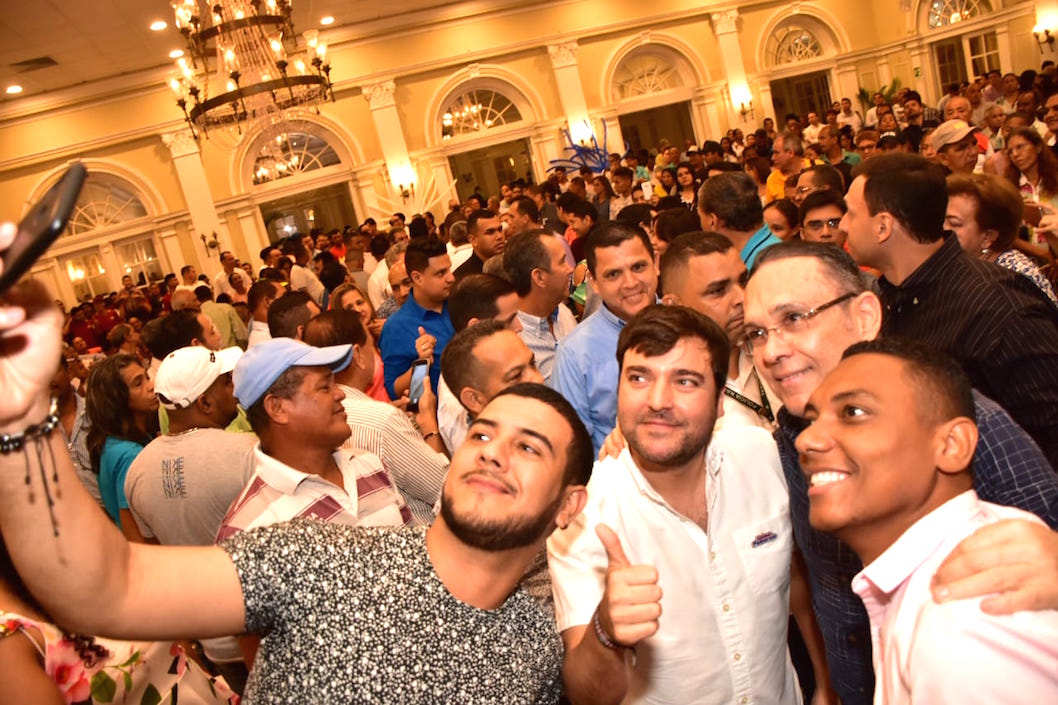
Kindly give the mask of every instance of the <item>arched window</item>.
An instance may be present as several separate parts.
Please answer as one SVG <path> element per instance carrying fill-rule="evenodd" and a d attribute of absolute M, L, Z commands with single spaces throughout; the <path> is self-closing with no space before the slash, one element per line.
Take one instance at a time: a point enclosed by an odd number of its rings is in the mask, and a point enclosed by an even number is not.
<path fill-rule="evenodd" d="M 137 219 L 148 215 L 146 208 L 132 185 L 120 178 L 109 174 L 89 173 L 86 179 L 68 224 L 68 233 L 76 235 Z"/>
<path fill-rule="evenodd" d="M 614 79 L 615 94 L 622 99 L 648 95 L 683 86 L 683 79 L 670 57 L 661 52 L 647 50 L 634 53 L 625 58 L 615 72 Z"/>
<path fill-rule="evenodd" d="M 777 29 L 768 39 L 767 54 L 771 65 L 778 65 L 795 63 L 824 56 L 824 48 L 814 32 L 802 23 L 791 22 Z"/>
<path fill-rule="evenodd" d="M 497 91 L 486 89 L 473 89 L 459 95 L 453 99 L 446 105 L 442 119 L 441 129 L 442 139 L 449 139 L 454 136 L 479 132 L 521 121 L 523 117 L 515 104 L 505 95 Z"/>
<path fill-rule="evenodd" d="M 992 9 L 987 0 L 931 0 L 929 4 L 928 17 L 928 25 L 930 29 L 934 29 L 943 27 L 990 13 Z"/>
<path fill-rule="evenodd" d="M 284 130 L 264 140 L 253 164 L 253 181 L 255 185 L 338 164 L 340 159 L 337 153 L 325 139 L 317 134 L 304 131 L 288 131 Z"/>

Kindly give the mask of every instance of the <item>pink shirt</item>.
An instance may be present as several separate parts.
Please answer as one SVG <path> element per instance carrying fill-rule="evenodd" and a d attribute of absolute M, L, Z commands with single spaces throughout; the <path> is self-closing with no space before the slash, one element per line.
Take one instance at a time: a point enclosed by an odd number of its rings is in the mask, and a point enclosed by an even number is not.
<path fill-rule="evenodd" d="M 873 660 L 877 683 L 874 700 L 875 705 L 955 703 L 961 704 L 1058 703 L 1058 611 L 1021 612 L 1007 616 L 991 616 L 979 610 L 980 598 L 939 604 L 933 602 L 928 585 L 938 566 L 960 541 L 981 526 L 1004 519 L 1017 518 L 1040 522 L 1035 516 L 1016 509 L 982 502 L 972 489 L 952 499 L 915 523 L 892 545 L 853 579 L 852 587 L 865 604 L 872 628 Z"/>

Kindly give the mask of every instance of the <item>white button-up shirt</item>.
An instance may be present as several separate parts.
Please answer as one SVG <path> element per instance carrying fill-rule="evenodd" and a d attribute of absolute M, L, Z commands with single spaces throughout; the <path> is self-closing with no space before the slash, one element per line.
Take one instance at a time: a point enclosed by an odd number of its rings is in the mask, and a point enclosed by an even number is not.
<path fill-rule="evenodd" d="M 708 532 L 670 507 L 640 472 L 627 449 L 617 458 L 608 458 L 595 464 L 584 510 L 566 530 L 556 530 L 547 543 L 559 631 L 589 623 L 603 594 L 607 556 L 594 528 L 604 522 L 616 532 L 631 562 L 656 566 L 663 595 L 658 633 L 636 645 L 636 661 L 624 703 L 722 704 L 743 703 L 795 705 L 802 700 L 786 646 L 789 605 L 789 571 L 793 541 L 788 508 L 788 493 L 774 441 L 764 429 L 742 426 L 717 432 L 706 452 Z"/>

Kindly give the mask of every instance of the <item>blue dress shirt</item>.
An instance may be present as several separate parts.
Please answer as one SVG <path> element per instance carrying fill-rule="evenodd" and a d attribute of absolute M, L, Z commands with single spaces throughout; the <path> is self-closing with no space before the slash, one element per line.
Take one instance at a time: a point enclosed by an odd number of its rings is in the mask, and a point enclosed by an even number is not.
<path fill-rule="evenodd" d="M 392 399 L 398 399 L 394 387 L 395 380 L 406 372 L 418 357 L 415 347 L 415 341 L 419 336 L 418 327 L 422 327 L 436 338 L 432 364 L 429 372 L 433 393 L 438 394 L 440 372 L 440 358 L 445 346 L 454 335 L 454 331 L 445 302 L 440 313 L 424 309 L 415 299 L 413 290 L 401 308 L 386 319 L 379 341 L 380 354 L 383 360 L 385 388 Z"/>

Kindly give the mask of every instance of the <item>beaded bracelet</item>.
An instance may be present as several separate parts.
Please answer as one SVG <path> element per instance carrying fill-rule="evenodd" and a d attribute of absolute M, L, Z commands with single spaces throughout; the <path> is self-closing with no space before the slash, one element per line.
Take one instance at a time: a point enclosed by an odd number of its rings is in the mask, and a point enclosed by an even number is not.
<path fill-rule="evenodd" d="M 25 483 L 29 491 L 28 500 L 31 504 L 36 501 L 32 486 L 29 448 L 32 446 L 38 462 L 42 486 L 55 537 L 60 536 L 54 510 L 55 500 L 61 497 L 61 492 L 58 486 L 58 468 L 52 447 L 43 443 L 59 425 L 58 401 L 57 397 L 52 397 L 48 415 L 41 422 L 27 426 L 22 432 L 14 434 L 0 434 L 0 455 L 8 455 L 20 451 L 25 455 L 26 465 Z M 44 446 L 52 465 L 51 487 L 45 465 Z"/>
<path fill-rule="evenodd" d="M 592 623 L 598 641 L 605 647 L 612 650 L 620 650 L 627 648 L 611 639 L 606 633 L 601 624 L 599 617 L 598 610 L 593 614 Z"/>
<path fill-rule="evenodd" d="M 22 432 L 15 434 L 0 434 L 0 454 L 5 455 L 23 450 L 27 441 L 34 441 L 49 436 L 54 429 L 58 426 L 60 421 L 58 413 L 58 398 L 52 397 L 48 415 L 40 423 L 29 425 Z"/>

